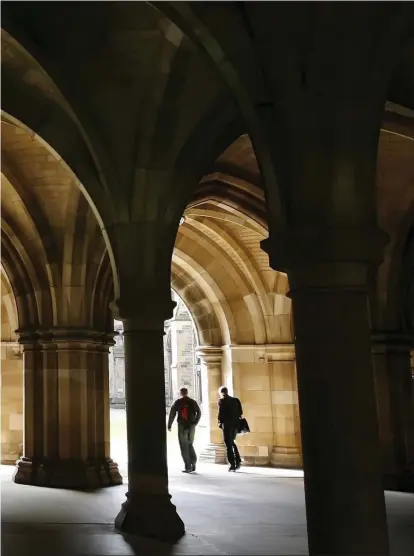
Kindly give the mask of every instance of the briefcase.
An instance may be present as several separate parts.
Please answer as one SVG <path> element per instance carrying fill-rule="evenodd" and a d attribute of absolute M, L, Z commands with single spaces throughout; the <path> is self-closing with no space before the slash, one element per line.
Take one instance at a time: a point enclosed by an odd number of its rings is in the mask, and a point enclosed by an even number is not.
<path fill-rule="evenodd" d="M 244 418 L 240 418 L 239 421 L 238 430 L 238 434 L 240 435 L 244 435 L 249 433 L 250 431 L 250 429 L 246 419 Z"/>

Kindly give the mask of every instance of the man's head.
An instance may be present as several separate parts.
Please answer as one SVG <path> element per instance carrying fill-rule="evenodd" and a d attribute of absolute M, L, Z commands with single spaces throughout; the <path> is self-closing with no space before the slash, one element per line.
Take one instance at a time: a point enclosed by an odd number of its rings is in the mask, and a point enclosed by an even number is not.
<path fill-rule="evenodd" d="M 188 396 L 188 389 L 184 387 L 180 389 L 180 393 L 181 397 L 185 397 Z"/>
<path fill-rule="evenodd" d="M 219 389 L 219 391 L 221 396 L 224 397 L 228 395 L 228 388 L 224 386 Z"/>

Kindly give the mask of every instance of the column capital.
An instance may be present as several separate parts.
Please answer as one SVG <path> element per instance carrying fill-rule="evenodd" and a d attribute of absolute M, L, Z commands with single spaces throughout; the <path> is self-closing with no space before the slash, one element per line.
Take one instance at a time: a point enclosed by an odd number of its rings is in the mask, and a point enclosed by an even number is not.
<path fill-rule="evenodd" d="M 156 290 L 152 291 L 145 290 L 128 293 L 113 301 L 110 305 L 114 318 L 123 321 L 125 333 L 131 330 L 152 331 L 164 330 L 164 322 L 173 317 L 173 312 L 176 306 L 176 302 L 172 300 L 170 290 L 168 294 Z"/>
<path fill-rule="evenodd" d="M 56 345 L 62 347 L 75 346 L 99 347 L 108 348 L 114 344 L 115 331 L 100 331 L 87 328 L 77 327 L 65 327 L 37 328 L 33 327 L 18 329 L 16 332 L 19 338 L 19 344 L 26 350 L 38 346 Z"/>
<path fill-rule="evenodd" d="M 205 364 L 221 364 L 223 355 L 221 347 L 209 346 L 199 346 L 196 350 L 196 356 L 200 358 Z"/>
<path fill-rule="evenodd" d="M 269 261 L 271 268 L 288 273 L 290 285 L 292 291 L 305 288 L 337 288 L 345 286 L 349 288 L 359 288 L 366 286 L 370 269 L 380 264 L 384 248 L 389 239 L 387 234 L 377 227 L 373 226 L 361 227 L 314 227 L 292 228 L 274 234 L 261 242 L 261 247 L 269 256 Z"/>

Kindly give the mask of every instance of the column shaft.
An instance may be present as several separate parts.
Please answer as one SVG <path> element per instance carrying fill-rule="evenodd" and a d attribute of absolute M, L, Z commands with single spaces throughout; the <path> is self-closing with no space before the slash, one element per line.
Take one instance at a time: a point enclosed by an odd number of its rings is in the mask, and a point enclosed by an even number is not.
<path fill-rule="evenodd" d="M 296 364 L 294 346 L 287 346 L 281 345 L 274 348 L 270 355 L 269 365 L 273 423 L 273 444 L 271 458 L 271 465 L 275 467 L 298 468 L 303 467 L 300 433 L 300 421 L 298 400 Z"/>
<path fill-rule="evenodd" d="M 384 496 L 382 487 L 376 405 L 371 356 L 371 347 L 367 297 L 364 291 L 344 289 L 300 289 L 292 292 L 296 342 L 297 371 L 301 422 L 309 548 L 310 554 L 388 554 L 388 546 Z"/>
<path fill-rule="evenodd" d="M 74 489 L 88 489 L 121 484 L 122 480 L 116 464 L 109 458 L 109 421 L 108 360 L 109 344 L 102 334 L 85 331 L 66 331 L 55 329 L 42 336 L 38 334 L 29 336 L 21 332 L 21 339 L 24 349 L 25 430 L 24 441 L 24 456 L 18 463 L 14 479 L 18 483 Z"/>
<path fill-rule="evenodd" d="M 125 363 L 128 449 L 129 457 L 128 465 L 130 492 L 145 493 L 147 489 L 153 496 L 159 491 L 160 495 L 164 494 L 168 488 L 167 454 L 166 447 L 165 387 L 163 363 L 163 331 L 138 331 L 125 330 L 124 334 L 125 342 Z"/>

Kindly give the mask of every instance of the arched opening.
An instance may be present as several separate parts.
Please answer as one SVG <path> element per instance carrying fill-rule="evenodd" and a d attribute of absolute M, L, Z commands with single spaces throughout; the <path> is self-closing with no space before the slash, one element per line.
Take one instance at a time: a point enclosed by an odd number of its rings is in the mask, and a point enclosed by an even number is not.
<path fill-rule="evenodd" d="M 178 398 L 180 387 L 187 387 L 189 395 L 199 403 L 204 415 L 204 404 L 202 380 L 202 367 L 197 351 L 199 345 L 198 332 L 194 322 L 194 318 L 186 304 L 176 292 L 172 289 L 172 298 L 177 304 L 172 318 L 165 322 L 164 337 L 164 365 L 166 420 L 173 402 Z M 109 393 L 111 432 L 111 456 L 117 461 L 122 473 L 126 474 L 127 470 L 126 412 L 125 359 L 122 322 L 115 320 L 114 325 L 115 334 L 114 345 L 110 350 L 109 357 Z M 200 423 L 199 433 L 197 437 L 197 449 L 202 450 L 208 441 L 208 420 L 204 417 Z M 177 462 L 177 445 L 175 435 L 168 435 L 168 450 L 170 466 Z"/>

